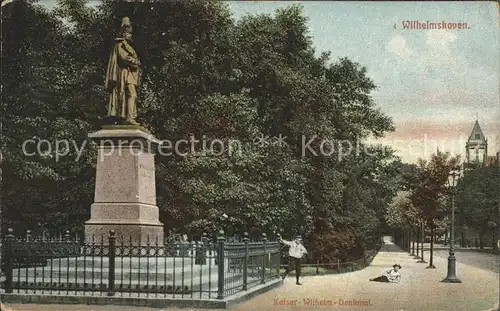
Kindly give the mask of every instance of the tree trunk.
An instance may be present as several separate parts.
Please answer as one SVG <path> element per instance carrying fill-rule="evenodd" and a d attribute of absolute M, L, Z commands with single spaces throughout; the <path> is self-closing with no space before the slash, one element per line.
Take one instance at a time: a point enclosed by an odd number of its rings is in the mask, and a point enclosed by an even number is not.
<path fill-rule="evenodd" d="M 412 234 L 412 232 L 409 228 L 408 230 L 408 234 L 407 249 L 408 249 L 407 251 L 411 253 L 411 241 L 413 237 Z"/>
<path fill-rule="evenodd" d="M 492 247 L 494 251 L 497 251 L 498 249 L 498 242 L 497 233 L 497 229 L 495 226 L 492 230 Z"/>
<path fill-rule="evenodd" d="M 444 245 L 447 245 L 448 239 L 448 228 L 446 228 L 445 231 L 444 241 Z"/>
<path fill-rule="evenodd" d="M 423 224 L 421 227 L 422 232 L 421 247 L 421 260 L 424 261 L 424 250 L 425 234 L 425 228 Z"/>
<path fill-rule="evenodd" d="M 434 239 L 434 227 L 431 227 L 431 234 L 430 249 L 430 253 L 429 266 L 430 268 L 434 268 L 433 261 L 433 257 Z"/>
<path fill-rule="evenodd" d="M 416 257 L 419 257 L 420 245 L 420 235 L 421 235 L 418 229 L 417 230 L 417 240 L 416 247 L 417 247 L 416 251 L 417 251 L 416 253 Z"/>
<path fill-rule="evenodd" d="M 484 248 L 484 234 L 482 230 L 479 234 L 479 247 L 482 251 Z"/>
<path fill-rule="evenodd" d="M 407 247 L 408 235 L 406 230 L 405 229 L 404 234 L 405 238 L 403 242 L 404 244 L 404 250 L 407 251 Z"/>
<path fill-rule="evenodd" d="M 411 254 L 414 255 L 415 255 L 415 245 L 416 235 L 414 230 L 412 227 L 412 234 L 411 249 Z"/>

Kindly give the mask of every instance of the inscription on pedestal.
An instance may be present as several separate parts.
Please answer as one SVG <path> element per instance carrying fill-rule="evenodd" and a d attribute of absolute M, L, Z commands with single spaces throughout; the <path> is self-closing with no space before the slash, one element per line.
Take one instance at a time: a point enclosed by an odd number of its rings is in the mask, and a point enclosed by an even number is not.
<path fill-rule="evenodd" d="M 119 141 L 118 146 L 113 149 L 100 148 L 96 168 L 96 191 L 94 203 L 91 208 L 91 216 L 86 225 L 86 233 L 87 239 L 92 236 L 107 235 L 110 230 L 115 230 L 117 238 L 123 237 L 128 240 L 131 236 L 134 241 L 145 241 L 148 236 L 158 238 L 162 243 L 163 235 L 163 225 L 159 220 L 159 213 L 156 204 L 155 170 L 154 155 L 149 148 L 135 148 L 133 141 L 139 142 L 144 139 L 143 134 L 130 131 L 120 131 L 103 131 L 91 134 L 94 139 L 99 140 L 102 146 L 102 140 Z M 154 144 L 147 139 L 144 144 Z"/>
<path fill-rule="evenodd" d="M 139 174 L 141 177 L 150 178 L 154 178 L 155 173 L 155 169 L 154 168 L 141 163 L 140 165 L 139 163 Z"/>
<path fill-rule="evenodd" d="M 138 180 L 138 188 L 139 202 L 149 204 L 156 205 L 156 198 L 155 175 L 154 156 L 151 154 L 142 153 L 138 158 L 137 172 Z"/>

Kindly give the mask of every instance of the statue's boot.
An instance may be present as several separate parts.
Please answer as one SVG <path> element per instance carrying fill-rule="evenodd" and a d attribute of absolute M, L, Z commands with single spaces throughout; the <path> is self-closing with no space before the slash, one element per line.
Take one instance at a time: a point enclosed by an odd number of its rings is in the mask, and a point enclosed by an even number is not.
<path fill-rule="evenodd" d="M 138 124 L 135 120 L 131 119 L 126 119 L 126 124 L 134 125 L 138 125 Z"/>

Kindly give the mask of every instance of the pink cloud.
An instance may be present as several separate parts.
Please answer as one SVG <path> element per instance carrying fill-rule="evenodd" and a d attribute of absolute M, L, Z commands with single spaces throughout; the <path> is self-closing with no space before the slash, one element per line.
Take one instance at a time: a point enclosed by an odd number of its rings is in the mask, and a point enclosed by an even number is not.
<path fill-rule="evenodd" d="M 450 123 L 445 120 L 440 121 L 434 120 L 425 120 L 411 119 L 397 122 L 396 120 L 396 131 L 387 135 L 386 138 L 391 139 L 400 139 L 407 140 L 422 139 L 426 136 L 430 138 L 442 139 L 457 138 L 461 136 L 465 136 L 468 137 L 473 128 L 474 122 L 466 122 L 462 121 Z M 489 123 L 480 124 L 486 136 L 486 130 L 495 127 L 495 124 Z M 500 127 L 500 122 L 497 122 L 496 127 Z"/>
<path fill-rule="evenodd" d="M 449 152 L 455 155 L 461 155 L 462 159 L 465 159 L 465 144 L 473 128 L 474 121 L 453 120 L 450 116 L 449 120 L 429 119 L 418 119 L 400 120 L 395 122 L 396 127 L 396 131 L 388 134 L 378 142 L 389 146 L 396 150 L 398 155 L 402 157 L 406 162 L 415 162 L 419 158 L 427 158 L 438 149 Z M 488 154 L 493 155 L 500 149 L 500 120 L 490 119 L 479 123 L 483 132 L 488 140 Z"/>

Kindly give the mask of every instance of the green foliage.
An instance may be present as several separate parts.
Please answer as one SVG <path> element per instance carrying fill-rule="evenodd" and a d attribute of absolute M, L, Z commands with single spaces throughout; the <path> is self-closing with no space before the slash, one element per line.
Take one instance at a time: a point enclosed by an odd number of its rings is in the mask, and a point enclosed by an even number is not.
<path fill-rule="evenodd" d="M 419 161 L 419 183 L 412 193 L 411 198 L 412 203 L 417 209 L 420 215 L 428 227 L 433 228 L 437 224 L 433 221 L 437 220 L 442 221 L 445 217 L 447 213 L 447 209 L 446 198 L 449 193 L 448 181 L 450 172 L 458 167 L 459 163 L 459 157 L 451 157 L 448 152 L 445 153 L 438 151 L 431 158 L 429 162 L 422 160 Z"/>
<path fill-rule="evenodd" d="M 499 208 L 499 198 L 498 191 L 500 183 L 499 178 L 499 169 L 498 164 L 487 166 L 472 170 L 466 173 L 463 178 L 459 180 L 456 190 L 455 205 L 458 212 L 468 225 L 483 234 L 489 232 L 493 234 L 498 233 Z"/>
<path fill-rule="evenodd" d="M 412 210 L 411 214 L 416 216 L 426 228 L 430 229 L 431 241 L 430 254 L 430 261 L 429 266 L 433 265 L 434 238 L 436 233 L 442 233 L 444 229 L 445 220 L 448 213 L 446 199 L 449 193 L 449 175 L 459 167 L 460 160 L 460 156 L 451 157 L 449 152 L 442 152 L 438 151 L 432 155 L 430 161 L 425 161 L 419 158 L 418 169 L 418 181 L 410 196 L 412 205 L 417 209 L 415 214 Z"/>
<path fill-rule="evenodd" d="M 417 220 L 418 218 L 414 213 L 415 210 L 412 204 L 410 197 L 411 193 L 407 191 L 399 191 L 387 209 L 385 217 L 386 218 L 386 222 L 391 228 L 400 229 L 407 229 L 418 224 Z"/>
<path fill-rule="evenodd" d="M 3 190 L 7 218 L 14 224 L 23 225 L 30 229 L 40 223 L 55 229 L 80 229 L 88 215 L 94 189 L 95 149 L 88 144 L 80 158 L 74 148 L 57 162 L 51 154 L 27 157 L 22 154 L 21 145 L 26 139 L 73 140 L 81 147 L 88 132 L 98 128 L 105 113 L 106 93 L 102 84 L 109 50 L 121 17 L 129 15 L 134 25 L 134 44 L 143 64 L 138 106 L 140 123 L 158 138 L 174 141 L 191 137 L 209 144 L 221 141 L 224 148 L 220 150 L 201 150 L 201 141 L 193 151 L 186 145 L 186 156 L 160 156 L 156 158 L 157 198 L 161 220 L 167 229 L 199 235 L 203 232 L 212 235 L 222 227 L 228 234 L 248 232 L 252 235 L 281 233 L 284 237 L 301 233 L 317 255 L 325 259 L 359 257 L 365 245 L 377 240 L 384 225 L 386 208 L 396 193 L 411 180 L 391 151 L 382 146 L 368 146 L 361 142 L 370 136 L 378 137 L 394 129 L 390 118 L 381 113 L 370 94 L 376 87 L 364 67 L 346 58 L 332 61 L 327 53 L 316 58 L 308 32 L 307 21 L 299 5 L 277 10 L 275 15 L 251 15 L 234 22 L 226 4 L 215 1 L 167 1 L 154 3 L 105 1 L 98 8 L 86 6 L 86 1 L 60 0 L 55 11 L 49 12 L 36 5 L 25 2 L 15 4 L 2 29 L 4 94 L 2 116 L 6 119 L 2 141 L 4 178 L 10 181 Z M 354 147 L 350 152 L 334 148 L 329 155 L 303 153 L 303 140 L 313 139 L 310 147 L 319 152 L 322 140 Z M 286 138 L 286 145 L 259 146 L 252 142 L 259 135 L 274 137 L 280 134 Z"/>
<path fill-rule="evenodd" d="M 8 181 L 2 189 L 4 214 L 8 221 L 21 222 L 25 229 L 33 229 L 40 226 L 66 228 L 83 222 L 87 216 L 89 206 L 92 202 L 94 160 L 95 154 L 93 148 L 87 148 L 81 155 L 75 150 L 84 144 L 87 132 L 91 130 L 97 120 L 98 112 L 91 97 L 76 101 L 77 94 L 84 87 L 79 80 L 83 63 L 76 52 L 78 44 L 63 23 L 53 14 L 29 2 L 17 1 L 2 9 L 8 11 L 2 25 L 2 60 L 3 96 L 1 113 L 4 124 L 1 137 L 3 179 Z M 66 155 L 58 159 L 55 151 L 57 139 L 70 142 Z M 35 152 L 37 143 L 45 140 L 51 145 L 41 145 L 41 152 Z M 25 151 L 32 155 L 26 155 Z M 70 209 L 72 214 L 68 215 Z"/>

